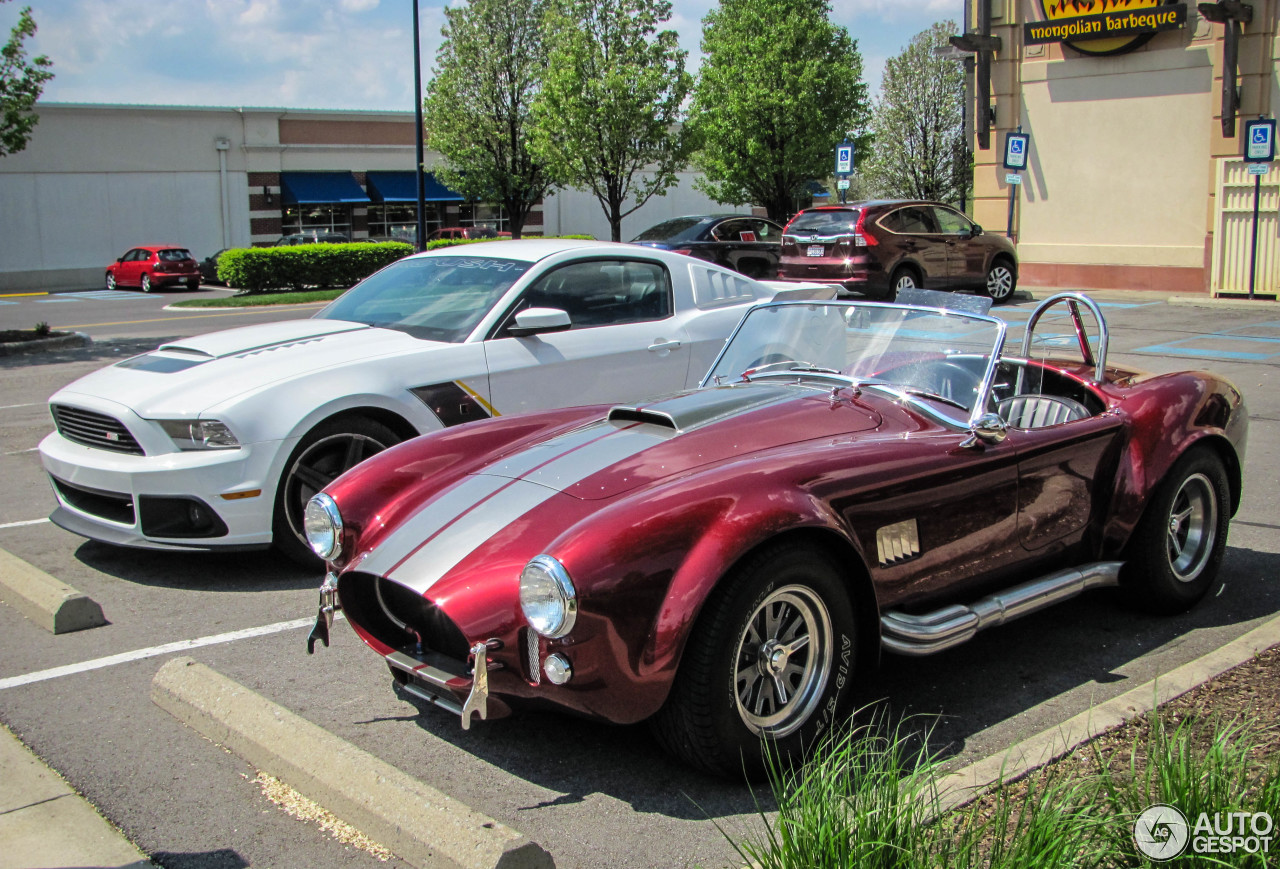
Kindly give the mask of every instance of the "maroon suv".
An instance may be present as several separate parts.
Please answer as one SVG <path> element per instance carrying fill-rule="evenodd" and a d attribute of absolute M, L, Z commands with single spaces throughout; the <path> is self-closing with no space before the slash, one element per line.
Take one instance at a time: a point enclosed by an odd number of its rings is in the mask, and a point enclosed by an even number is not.
<path fill-rule="evenodd" d="M 983 291 L 998 303 L 1010 298 L 1017 283 L 1017 256 L 1013 244 L 1003 236 L 988 234 L 957 210 L 939 203 L 910 200 L 872 200 L 847 204 L 806 209 L 795 215 L 783 230 L 778 280 L 836 282 L 846 290 L 880 299 L 893 300 L 899 289 L 918 287 L 942 290 L 972 289 Z"/>

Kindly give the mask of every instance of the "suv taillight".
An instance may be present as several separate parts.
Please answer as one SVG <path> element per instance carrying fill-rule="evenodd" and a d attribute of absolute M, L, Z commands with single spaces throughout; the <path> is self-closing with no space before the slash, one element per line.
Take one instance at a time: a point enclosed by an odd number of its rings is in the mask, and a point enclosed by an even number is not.
<path fill-rule="evenodd" d="M 873 234 L 869 232 L 865 223 L 866 210 L 860 213 L 854 228 L 853 242 L 855 247 L 860 247 L 875 246 L 879 244 L 878 240 Z"/>

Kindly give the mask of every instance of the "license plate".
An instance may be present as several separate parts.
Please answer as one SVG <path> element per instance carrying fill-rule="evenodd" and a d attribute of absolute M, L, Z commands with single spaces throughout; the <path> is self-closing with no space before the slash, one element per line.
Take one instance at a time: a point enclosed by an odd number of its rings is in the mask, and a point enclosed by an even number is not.
<path fill-rule="evenodd" d="M 821 257 L 825 255 L 825 246 L 821 245 L 810 245 L 806 251 L 806 255 L 810 257 Z"/>
<path fill-rule="evenodd" d="M 178 279 L 178 283 L 182 284 L 186 284 L 188 282 L 188 278 L 183 277 Z"/>

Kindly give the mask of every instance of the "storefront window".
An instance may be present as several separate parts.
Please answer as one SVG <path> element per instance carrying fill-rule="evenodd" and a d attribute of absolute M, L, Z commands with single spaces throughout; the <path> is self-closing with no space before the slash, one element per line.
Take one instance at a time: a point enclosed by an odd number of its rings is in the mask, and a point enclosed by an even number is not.
<path fill-rule="evenodd" d="M 475 203 L 463 203 L 460 209 L 460 226 L 486 226 L 498 231 L 507 231 L 509 222 L 504 206 Z"/>
<path fill-rule="evenodd" d="M 351 238 L 351 205 L 339 203 L 327 204 L 309 204 L 285 205 L 282 219 L 282 231 L 284 235 L 320 233 L 336 233 Z"/>
<path fill-rule="evenodd" d="M 370 204 L 368 212 L 368 232 L 370 237 L 380 237 L 400 239 L 411 243 L 415 241 L 417 218 L 416 203 L 396 202 Z M 425 202 L 424 220 L 425 230 L 428 234 L 444 224 L 444 208 L 440 203 Z"/>

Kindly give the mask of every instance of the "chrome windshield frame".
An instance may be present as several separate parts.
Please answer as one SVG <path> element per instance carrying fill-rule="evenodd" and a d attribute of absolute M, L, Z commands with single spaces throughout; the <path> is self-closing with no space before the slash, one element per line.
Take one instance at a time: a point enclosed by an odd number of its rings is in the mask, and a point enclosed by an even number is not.
<path fill-rule="evenodd" d="M 900 403 L 909 404 L 912 408 L 940 424 L 962 431 L 972 430 L 986 410 L 1006 339 L 1008 324 L 999 318 L 936 307 L 877 302 L 822 300 L 789 300 L 754 304 L 741 318 L 699 384 L 700 389 L 716 382 L 713 374 L 750 316 L 759 309 L 793 307 L 878 308 L 930 313 L 935 315 L 984 323 L 996 329 L 995 341 L 977 392 L 976 398 L 967 420 L 948 415 L 923 398 L 887 383 L 867 382 L 848 375 L 805 371 L 786 371 L 768 372 L 758 377 L 772 379 L 821 379 L 879 393 Z"/>

